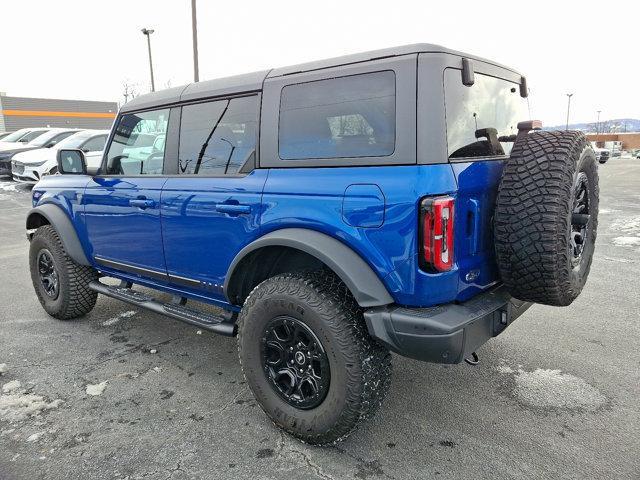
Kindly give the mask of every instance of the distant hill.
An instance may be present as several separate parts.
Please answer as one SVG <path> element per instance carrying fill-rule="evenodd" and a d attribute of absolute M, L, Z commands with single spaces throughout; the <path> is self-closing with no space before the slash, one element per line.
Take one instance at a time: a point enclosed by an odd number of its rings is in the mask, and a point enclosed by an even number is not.
<path fill-rule="evenodd" d="M 601 133 L 612 133 L 635 132 L 640 132 L 640 119 L 634 119 L 627 118 L 623 119 L 602 120 L 599 125 L 598 131 Z M 596 133 L 598 124 L 595 122 L 588 123 L 569 123 L 569 130 L 579 130 L 588 133 Z M 545 130 L 564 130 L 567 125 L 563 124 L 562 125 L 552 126 L 546 126 L 542 128 Z"/>

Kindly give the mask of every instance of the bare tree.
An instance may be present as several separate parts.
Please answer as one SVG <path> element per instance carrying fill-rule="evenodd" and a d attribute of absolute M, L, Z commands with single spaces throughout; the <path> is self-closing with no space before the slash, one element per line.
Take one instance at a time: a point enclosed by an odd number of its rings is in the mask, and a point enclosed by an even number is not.
<path fill-rule="evenodd" d="M 129 79 L 125 79 L 122 86 L 123 90 L 123 96 L 125 105 L 126 103 L 139 95 L 138 88 L 138 84 L 132 83 Z"/>

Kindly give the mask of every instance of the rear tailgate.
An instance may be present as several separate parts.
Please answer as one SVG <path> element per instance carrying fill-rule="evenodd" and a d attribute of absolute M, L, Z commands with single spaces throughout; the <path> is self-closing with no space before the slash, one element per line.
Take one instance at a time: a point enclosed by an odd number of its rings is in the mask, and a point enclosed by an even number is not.
<path fill-rule="evenodd" d="M 448 157 L 457 183 L 458 192 L 456 196 L 454 232 L 454 255 L 458 270 L 458 291 L 457 300 L 464 301 L 500 282 L 495 257 L 493 235 L 493 219 L 495 204 L 503 167 L 510 153 L 519 122 L 528 119 L 526 99 L 520 95 L 521 76 L 509 70 L 482 62 L 475 62 L 475 77 L 472 85 L 463 85 L 460 69 L 446 67 L 443 73 Z"/>
<path fill-rule="evenodd" d="M 497 191 L 501 176 L 504 160 L 485 160 L 463 163 L 454 163 L 452 166 L 458 186 L 455 208 L 455 241 L 454 250 L 459 275 L 458 300 L 463 301 L 499 282 L 499 277 L 495 259 L 493 236 L 493 216 Z"/>

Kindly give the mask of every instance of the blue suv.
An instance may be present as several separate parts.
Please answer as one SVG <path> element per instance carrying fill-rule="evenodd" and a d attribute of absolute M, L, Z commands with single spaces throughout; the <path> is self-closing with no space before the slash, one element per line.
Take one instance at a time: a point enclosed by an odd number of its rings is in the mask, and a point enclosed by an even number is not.
<path fill-rule="evenodd" d="M 595 155 L 580 132 L 542 132 L 540 122 L 527 120 L 525 77 L 494 62 L 433 45 L 418 44 L 198 83 L 141 96 L 124 105 L 113 125 L 100 168 L 87 168 L 82 150 L 59 150 L 58 175 L 45 177 L 33 189 L 33 207 L 26 220 L 32 278 L 36 294 L 47 313 L 61 321 L 82 316 L 95 306 L 98 293 L 237 339 L 242 369 L 256 399 L 275 424 L 308 443 L 325 444 L 342 439 L 378 408 L 390 384 L 391 352 L 420 360 L 443 363 L 476 362 L 478 347 L 503 331 L 533 303 L 568 305 L 578 296 L 589 274 L 597 228 L 598 182 Z M 196 307 L 194 301 L 221 307 L 217 316 Z M 172 302 L 154 298 L 153 291 L 172 294 Z M 103 276 L 121 280 L 117 286 L 99 281 Z"/>

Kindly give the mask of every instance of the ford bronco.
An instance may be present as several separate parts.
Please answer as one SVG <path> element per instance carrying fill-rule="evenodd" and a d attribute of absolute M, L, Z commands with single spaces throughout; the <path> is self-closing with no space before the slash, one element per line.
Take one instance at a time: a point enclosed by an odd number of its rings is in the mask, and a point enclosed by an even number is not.
<path fill-rule="evenodd" d="M 308 443 L 325 444 L 340 440 L 377 409 L 390 386 L 391 352 L 429 362 L 452 363 L 477 361 L 476 349 L 502 332 L 533 303 L 567 306 L 579 295 L 589 273 L 597 233 L 598 181 L 595 154 L 579 131 L 542 131 L 540 122 L 527 119 L 527 80 L 514 70 L 494 62 L 433 45 L 418 44 L 203 82 L 140 96 L 122 106 L 110 134 L 100 168 L 88 168 L 82 150 L 59 150 L 57 175 L 44 177 L 32 190 L 33 208 L 26 219 L 31 275 L 37 297 L 48 314 L 62 321 L 82 316 L 94 308 L 99 293 L 220 334 L 237 337 L 239 357 L 246 380 L 261 407 L 277 426 Z M 213 304 L 223 312 L 215 315 L 193 302 Z"/>

